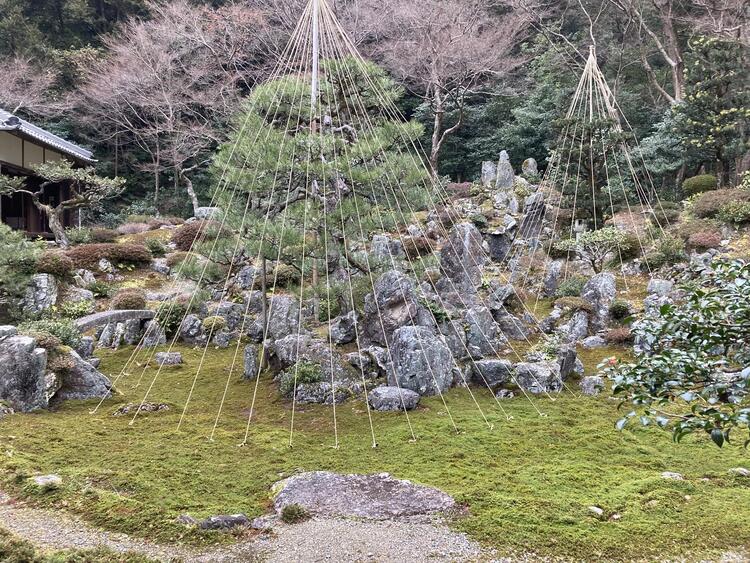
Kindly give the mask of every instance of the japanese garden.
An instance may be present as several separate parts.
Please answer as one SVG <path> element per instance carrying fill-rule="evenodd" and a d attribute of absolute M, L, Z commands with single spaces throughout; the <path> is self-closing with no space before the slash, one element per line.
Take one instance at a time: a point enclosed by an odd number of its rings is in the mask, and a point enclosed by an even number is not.
<path fill-rule="evenodd" d="M 0 0 L 0 506 L 0 562 L 448 561 L 744 561 L 750 559 L 750 13 L 743 0 L 42 0 Z"/>

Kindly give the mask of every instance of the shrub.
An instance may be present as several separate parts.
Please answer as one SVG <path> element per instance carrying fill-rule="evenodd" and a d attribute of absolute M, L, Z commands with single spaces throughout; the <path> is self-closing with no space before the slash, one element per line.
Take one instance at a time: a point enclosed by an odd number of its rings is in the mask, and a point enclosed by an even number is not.
<path fill-rule="evenodd" d="M 655 250 L 646 255 L 645 260 L 651 269 L 657 269 L 665 265 L 678 263 L 686 259 L 685 248 L 685 244 L 680 238 L 667 234 L 657 242 Z"/>
<path fill-rule="evenodd" d="M 166 256 L 166 263 L 168 267 L 173 268 L 177 267 L 180 264 L 189 256 L 189 252 L 179 251 L 171 253 Z"/>
<path fill-rule="evenodd" d="M 586 277 L 578 275 L 575 275 L 561 282 L 554 296 L 560 298 L 565 297 L 579 297 L 585 285 L 588 281 Z"/>
<path fill-rule="evenodd" d="M 274 277 L 277 287 L 288 287 L 299 282 L 300 280 L 300 274 L 298 270 L 292 266 L 287 264 L 278 264 L 274 271 Z"/>
<path fill-rule="evenodd" d="M 117 233 L 120 235 L 131 235 L 138 234 L 149 231 L 151 229 L 148 223 L 126 223 L 122 225 L 117 228 Z"/>
<path fill-rule="evenodd" d="M 617 259 L 630 260 L 640 257 L 642 253 L 641 241 L 636 235 L 627 233 L 619 247 L 619 251 Z"/>
<path fill-rule="evenodd" d="M 734 189 L 722 189 L 702 194 L 693 204 L 692 209 L 695 216 L 701 218 L 707 218 L 716 217 L 724 206 L 731 202 L 750 202 L 750 191 Z"/>
<path fill-rule="evenodd" d="M 27 240 L 23 233 L 13 230 L 0 222 L 0 297 L 7 297 L 13 300 L 23 296 L 34 272 L 37 259 L 42 252 L 42 244 Z"/>
<path fill-rule="evenodd" d="M 91 242 L 92 232 L 90 229 L 84 228 L 73 228 L 71 229 L 66 229 L 66 234 L 71 245 L 87 244 Z"/>
<path fill-rule="evenodd" d="M 718 182 L 716 176 L 707 174 L 700 175 L 689 178 L 683 181 L 682 188 L 686 195 L 691 195 L 717 190 L 718 186 Z"/>
<path fill-rule="evenodd" d="M 717 231 L 718 227 L 718 223 L 716 221 L 709 219 L 691 219 L 680 224 L 674 232 L 678 236 L 686 242 L 688 242 L 691 236 L 697 233 L 704 232 Z"/>
<path fill-rule="evenodd" d="M 65 346 L 59 346 L 48 351 L 47 369 L 57 374 L 71 370 L 75 368 L 76 363 L 70 353 L 70 348 Z"/>
<path fill-rule="evenodd" d="M 299 523 L 308 519 L 309 517 L 309 513 L 305 508 L 298 504 L 288 504 L 282 509 L 281 516 L 282 521 L 288 524 L 292 524 Z"/>
<path fill-rule="evenodd" d="M 657 205 L 653 210 L 655 219 L 657 224 L 663 227 L 666 227 L 671 224 L 675 223 L 680 219 L 681 211 L 677 209 L 664 208 Z"/>
<path fill-rule="evenodd" d="M 87 286 L 87 289 L 93 293 L 96 298 L 106 298 L 110 297 L 113 291 L 113 287 L 109 284 L 105 282 L 95 281 Z"/>
<path fill-rule="evenodd" d="M 167 251 L 166 247 L 162 241 L 158 239 L 152 238 L 147 238 L 144 244 L 155 257 L 163 257 Z"/>
<path fill-rule="evenodd" d="M 114 243 L 118 236 L 117 232 L 113 230 L 104 228 L 96 228 L 91 230 L 90 241 L 92 243 Z"/>
<path fill-rule="evenodd" d="M 478 229 L 483 230 L 487 228 L 488 224 L 488 220 L 486 216 L 480 213 L 471 216 L 470 220 Z"/>
<path fill-rule="evenodd" d="M 145 246 L 137 244 L 128 244 L 103 243 L 95 244 L 83 245 L 69 249 L 66 253 L 73 261 L 75 268 L 95 268 L 101 259 L 106 259 L 116 264 L 123 263 L 137 265 L 144 265 L 151 262 L 152 256 L 149 250 Z"/>
<path fill-rule="evenodd" d="M 570 239 L 559 241 L 555 245 L 559 251 L 571 251 L 590 264 L 596 273 L 601 272 L 607 257 L 611 255 L 616 255 L 620 246 L 626 242 L 629 235 L 622 229 L 610 226 L 597 230 L 585 232 L 579 235 L 577 239 Z"/>
<path fill-rule="evenodd" d="M 63 318 L 75 320 L 86 316 L 92 313 L 92 301 L 66 301 L 57 307 L 57 313 Z"/>
<path fill-rule="evenodd" d="M 722 236 L 718 231 L 703 231 L 692 234 L 687 241 L 688 248 L 700 251 L 705 251 L 705 250 L 718 248 L 721 244 Z"/>
<path fill-rule="evenodd" d="M 323 377 L 322 369 L 320 365 L 303 361 L 298 363 L 294 366 L 284 371 L 280 379 L 279 388 L 282 395 L 286 397 L 290 397 L 294 391 L 295 383 L 295 379 L 297 385 L 304 384 L 312 384 L 322 381 Z"/>
<path fill-rule="evenodd" d="M 230 234 L 229 229 L 224 228 L 220 223 L 213 221 L 195 221 L 190 223 L 186 223 L 175 230 L 172 236 L 172 241 L 178 250 L 185 251 L 190 251 L 194 244 L 206 241 L 214 240 L 221 236 Z"/>
<path fill-rule="evenodd" d="M 432 242 L 426 236 L 410 236 L 408 237 L 403 237 L 402 241 L 405 252 L 410 259 L 415 259 L 433 252 Z"/>
<path fill-rule="evenodd" d="M 204 330 L 210 333 L 214 334 L 223 330 L 226 326 L 226 319 L 222 317 L 218 316 L 211 316 L 205 318 L 202 322 L 202 326 Z"/>
<path fill-rule="evenodd" d="M 145 309 L 147 304 L 144 292 L 136 289 L 127 289 L 119 292 L 112 300 L 110 304 L 110 309 L 115 310 L 141 310 Z"/>
<path fill-rule="evenodd" d="M 628 317 L 631 313 L 630 304 L 626 301 L 617 299 L 612 302 L 609 308 L 609 313 L 612 318 L 619 321 L 624 319 Z"/>
<path fill-rule="evenodd" d="M 70 276 L 74 268 L 74 262 L 64 252 L 58 251 L 46 251 L 41 255 L 36 264 L 36 272 L 41 273 L 50 274 L 62 278 Z"/>
<path fill-rule="evenodd" d="M 750 222 L 750 201 L 729 201 L 720 208 L 718 215 L 719 220 L 723 222 L 735 225 L 745 224 Z"/>
<path fill-rule="evenodd" d="M 633 342 L 633 336 L 630 327 L 619 327 L 610 330 L 605 334 L 604 338 L 607 343 L 611 345 L 625 345 Z"/>
<path fill-rule="evenodd" d="M 36 346 L 48 350 L 52 350 L 62 345 L 63 344 L 60 338 L 46 331 L 40 330 L 26 330 L 22 333 L 36 340 Z"/>
<path fill-rule="evenodd" d="M 580 311 L 592 312 L 592 308 L 591 305 L 579 297 L 563 297 L 555 300 L 554 306 L 571 312 Z"/>
<path fill-rule="evenodd" d="M 24 323 L 19 326 L 19 330 L 22 334 L 45 333 L 52 335 L 58 338 L 63 345 L 76 349 L 81 345 L 81 335 L 72 320 L 61 320 L 43 319 L 41 320 L 31 321 Z"/>
<path fill-rule="evenodd" d="M 160 308 L 156 317 L 156 321 L 164 331 L 168 338 L 173 338 L 178 331 L 184 318 L 188 313 L 187 305 L 180 303 L 171 303 Z"/>

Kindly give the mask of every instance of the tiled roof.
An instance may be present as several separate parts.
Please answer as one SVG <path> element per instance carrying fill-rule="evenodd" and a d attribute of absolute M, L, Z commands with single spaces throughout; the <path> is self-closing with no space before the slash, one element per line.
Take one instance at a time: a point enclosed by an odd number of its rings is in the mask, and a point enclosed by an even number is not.
<path fill-rule="evenodd" d="M 82 148 L 58 136 L 28 122 L 6 111 L 0 109 L 0 131 L 17 131 L 27 136 L 32 138 L 40 143 L 76 159 L 91 163 L 95 162 L 92 152 Z"/>

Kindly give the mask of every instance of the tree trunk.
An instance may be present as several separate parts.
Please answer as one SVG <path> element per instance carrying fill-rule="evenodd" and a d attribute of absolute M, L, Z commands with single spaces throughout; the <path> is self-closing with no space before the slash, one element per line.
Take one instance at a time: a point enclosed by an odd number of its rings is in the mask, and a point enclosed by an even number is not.
<path fill-rule="evenodd" d="M 444 103 L 439 91 L 436 89 L 433 97 L 434 111 L 434 119 L 432 140 L 432 144 L 429 161 L 433 177 L 437 177 L 438 173 L 439 155 L 442 143 L 441 140 L 445 110 Z"/>
<path fill-rule="evenodd" d="M 263 255 L 261 265 L 261 280 L 262 302 L 262 329 L 263 341 L 261 344 L 261 352 L 260 365 L 261 369 L 265 369 L 267 366 L 267 354 L 265 342 L 265 337 L 267 332 L 269 320 L 268 310 L 267 283 L 266 277 L 267 265 L 267 259 Z"/>
<path fill-rule="evenodd" d="M 70 243 L 64 228 L 63 218 L 64 210 L 60 208 L 52 208 L 46 205 L 37 202 L 36 207 L 47 216 L 49 227 L 55 238 L 56 242 L 60 248 L 65 249 L 69 248 Z"/>
<path fill-rule="evenodd" d="M 198 199 L 194 190 L 193 184 L 189 177 L 185 176 L 181 170 L 178 174 L 182 179 L 185 183 L 187 193 L 192 203 L 194 215 L 197 215 L 200 205 Z"/>

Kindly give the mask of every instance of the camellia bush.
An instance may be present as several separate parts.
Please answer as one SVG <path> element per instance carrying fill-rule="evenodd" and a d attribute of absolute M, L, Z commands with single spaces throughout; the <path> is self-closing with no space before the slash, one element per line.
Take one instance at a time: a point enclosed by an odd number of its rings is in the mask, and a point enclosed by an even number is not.
<path fill-rule="evenodd" d="M 676 442 L 692 432 L 706 432 L 717 446 L 729 441 L 733 431 L 744 433 L 744 446 L 750 444 L 750 284 L 750 264 L 741 260 L 717 263 L 709 270 L 693 270 L 686 275 L 680 287 L 685 296 L 672 304 L 664 304 L 656 311 L 635 322 L 632 329 L 635 340 L 636 361 L 632 362 L 610 362 L 603 372 L 613 381 L 613 393 L 633 408 L 616 424 L 620 430 L 633 420 L 645 426 L 654 425 L 671 430 Z"/>

